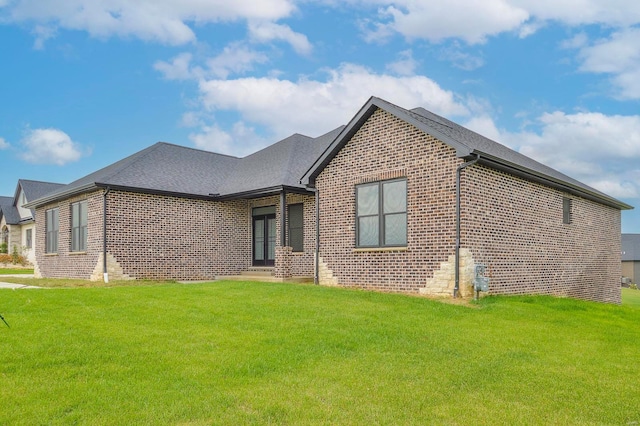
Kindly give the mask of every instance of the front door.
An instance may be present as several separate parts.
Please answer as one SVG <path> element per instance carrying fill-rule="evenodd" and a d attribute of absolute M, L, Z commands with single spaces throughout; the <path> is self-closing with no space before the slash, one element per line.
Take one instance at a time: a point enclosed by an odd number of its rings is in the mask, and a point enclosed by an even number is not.
<path fill-rule="evenodd" d="M 275 214 L 266 214 L 262 215 L 253 215 L 253 266 L 273 266 L 275 262 L 276 230 L 276 218 Z"/>

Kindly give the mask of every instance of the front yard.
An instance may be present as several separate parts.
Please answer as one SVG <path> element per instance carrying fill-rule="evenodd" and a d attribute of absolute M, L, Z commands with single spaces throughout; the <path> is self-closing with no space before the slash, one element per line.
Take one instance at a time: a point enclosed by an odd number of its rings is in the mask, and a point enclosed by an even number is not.
<path fill-rule="evenodd" d="M 463 424 L 638 424 L 640 420 L 637 386 L 640 375 L 640 310 L 637 306 L 615 306 L 546 297 L 489 297 L 469 306 L 452 305 L 415 297 L 303 285 L 238 282 L 218 282 L 202 284 L 145 283 L 141 285 L 94 288 L 58 288 L 43 290 L 0 290 L 0 311 L 12 328 L 0 324 L 0 424 Z M 637 295 L 624 293 L 625 304 Z"/>

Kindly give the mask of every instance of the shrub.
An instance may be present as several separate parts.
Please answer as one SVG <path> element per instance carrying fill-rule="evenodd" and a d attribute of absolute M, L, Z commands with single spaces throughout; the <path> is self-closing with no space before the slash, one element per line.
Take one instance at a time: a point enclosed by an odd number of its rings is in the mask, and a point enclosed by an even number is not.
<path fill-rule="evenodd" d="M 638 290 L 638 288 L 637 284 L 633 283 L 631 283 L 630 285 L 629 283 L 629 288 L 634 290 Z"/>
<path fill-rule="evenodd" d="M 22 255 L 17 252 L 17 250 L 13 250 L 15 251 L 10 255 L 5 253 L 1 253 L 0 256 L 0 264 L 15 264 L 13 265 L 19 264 L 23 266 L 27 265 L 27 259 Z"/>
<path fill-rule="evenodd" d="M 7 243 L 4 243 L 4 242 L 0 244 L 0 254 L 4 254 L 8 253 L 8 248 Z"/>

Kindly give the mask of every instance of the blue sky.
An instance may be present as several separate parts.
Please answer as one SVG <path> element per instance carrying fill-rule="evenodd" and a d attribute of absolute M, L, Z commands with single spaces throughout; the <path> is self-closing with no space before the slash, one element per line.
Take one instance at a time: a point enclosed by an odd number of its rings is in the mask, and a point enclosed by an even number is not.
<path fill-rule="evenodd" d="M 0 195 L 13 195 L 18 178 L 67 183 L 160 141 L 243 156 L 296 132 L 316 137 L 348 121 L 372 94 L 407 108 L 421 106 L 445 116 L 632 205 L 640 205 L 640 3 L 636 0 L 260 0 L 137 0 L 0 0 Z M 640 209 L 622 213 L 622 232 L 640 233 Z"/>

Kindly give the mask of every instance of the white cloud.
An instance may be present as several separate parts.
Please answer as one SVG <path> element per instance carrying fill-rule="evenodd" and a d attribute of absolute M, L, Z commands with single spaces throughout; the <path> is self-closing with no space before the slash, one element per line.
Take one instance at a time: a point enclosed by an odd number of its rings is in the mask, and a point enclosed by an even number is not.
<path fill-rule="evenodd" d="M 174 57 L 170 62 L 160 61 L 156 61 L 153 66 L 157 71 L 161 72 L 166 79 L 171 80 L 186 80 L 195 77 L 190 67 L 193 54 L 185 52 Z"/>
<path fill-rule="evenodd" d="M 56 34 L 55 28 L 43 25 L 36 25 L 32 31 L 36 38 L 33 45 L 34 49 L 39 50 L 44 49 L 44 44 L 48 39 L 53 38 Z"/>
<path fill-rule="evenodd" d="M 83 156 L 80 146 L 76 143 L 64 132 L 58 129 L 50 128 L 29 130 L 21 142 L 26 151 L 20 155 L 27 162 L 38 164 L 51 164 L 62 165 L 79 160 Z"/>
<path fill-rule="evenodd" d="M 500 132 L 495 139 L 506 144 L 524 154 L 608 194 L 615 197 L 628 198 L 640 197 L 640 121 L 640 116 L 625 116 L 586 112 L 571 114 L 558 111 L 551 113 L 546 113 L 539 117 L 537 122 L 541 129 L 537 132 L 528 131 L 517 133 Z"/>
<path fill-rule="evenodd" d="M 414 75 L 416 69 L 419 64 L 413 57 L 411 49 L 399 52 L 399 57 L 397 61 L 387 64 L 386 67 L 387 70 L 398 75 L 407 76 Z"/>
<path fill-rule="evenodd" d="M 615 89 L 614 96 L 623 99 L 640 99 L 640 28 L 627 28 L 615 32 L 608 38 L 598 40 L 589 45 L 580 46 L 579 57 L 581 61 L 580 70 L 586 72 L 607 74 L 611 76 L 611 82 Z"/>
<path fill-rule="evenodd" d="M 0 137 L 0 150 L 8 149 L 10 146 L 10 145 L 4 138 Z"/>
<path fill-rule="evenodd" d="M 221 78 L 226 78 L 231 74 L 237 74 L 247 72 L 252 70 L 254 65 L 267 62 L 268 58 L 266 54 L 253 50 L 246 46 L 240 43 L 233 43 L 228 46 L 217 56 L 206 61 L 208 70 L 213 76 Z"/>
<path fill-rule="evenodd" d="M 451 45 L 441 50 L 440 57 L 442 59 L 451 62 L 453 66 L 466 71 L 472 71 L 485 65 L 485 63 L 482 57 L 470 54 L 462 51 L 459 43 L 455 42 Z"/>
<path fill-rule="evenodd" d="M 298 53 L 304 55 L 310 54 L 312 50 L 312 46 L 305 35 L 293 31 L 288 25 L 278 24 L 272 22 L 262 21 L 258 22 L 254 21 L 249 23 L 249 32 L 252 39 L 261 42 L 270 42 L 274 40 L 279 40 L 289 43 L 294 50 Z"/>
<path fill-rule="evenodd" d="M 152 67 L 162 74 L 165 79 L 172 80 L 195 80 L 212 77 L 221 78 L 226 78 L 233 74 L 242 74 L 253 70 L 255 64 L 259 64 L 267 62 L 269 58 L 263 53 L 252 49 L 242 43 L 236 42 L 225 47 L 221 53 L 214 57 L 205 60 L 205 66 L 195 65 L 193 54 L 184 52 L 176 56 L 169 61 L 156 61 Z"/>
<path fill-rule="evenodd" d="M 353 0 L 348 2 L 357 6 L 367 5 L 380 7 L 378 19 L 374 20 L 367 18 L 362 20 L 364 36 L 366 41 L 378 41 L 397 33 L 409 39 L 424 39 L 435 42 L 451 38 L 463 40 L 470 44 L 483 43 L 489 37 L 506 32 L 514 32 L 521 38 L 530 36 L 549 22 L 556 22 L 571 27 L 593 24 L 616 28 L 622 28 L 640 23 L 640 2 L 635 0 L 438 0 Z M 325 3 L 336 4 L 325 0 Z"/>
<path fill-rule="evenodd" d="M 188 136 L 197 148 L 205 150 L 225 154 L 239 156 L 245 156 L 264 147 L 273 142 L 266 139 L 256 134 L 255 129 L 241 122 L 238 122 L 233 125 L 231 130 L 228 132 L 215 125 L 204 125 L 199 133 L 192 133 Z"/>
<path fill-rule="evenodd" d="M 105 38 L 116 36 L 123 37 L 134 37 L 146 40 L 175 45 L 192 42 L 197 38 L 189 24 L 196 24 L 226 21 L 251 20 L 273 21 L 289 16 L 295 9 L 293 0 L 236 0 L 232 1 L 222 0 L 111 0 L 107 1 L 85 0 L 15 0 L 7 5 L 5 13 L 8 19 L 15 22 L 23 22 L 55 28 L 86 31 L 94 37 Z"/>
<path fill-rule="evenodd" d="M 470 44 L 483 43 L 487 37 L 503 32 L 517 30 L 529 17 L 529 13 L 524 9 L 504 0 L 487 0 L 479 1 L 457 0 L 435 0 L 431 1 L 399 0 L 398 1 L 376 2 L 387 4 L 381 10 L 381 21 L 373 24 L 375 33 L 385 35 L 391 30 L 401 34 L 408 39 L 425 39 L 436 42 L 449 38 L 459 38 Z"/>
<path fill-rule="evenodd" d="M 521 7 L 540 20 L 550 20 L 559 22 L 569 26 L 596 24 L 603 24 L 607 26 L 625 26 L 640 22 L 640 3 L 635 0 L 565 0 L 561 1 L 553 0 L 514 0 L 510 2 Z"/>
<path fill-rule="evenodd" d="M 265 126 L 276 139 L 297 132 L 315 136 L 347 122 L 372 94 L 403 106 L 422 106 L 447 116 L 468 114 L 468 110 L 452 92 L 443 89 L 436 83 L 425 76 L 399 77 L 383 74 L 376 74 L 360 66 L 345 64 L 337 69 L 326 71 L 328 78 L 323 81 L 301 77 L 296 81 L 283 80 L 275 78 L 244 78 L 229 80 L 214 79 L 200 82 L 201 102 L 210 111 L 237 111 L 244 121 Z"/>

